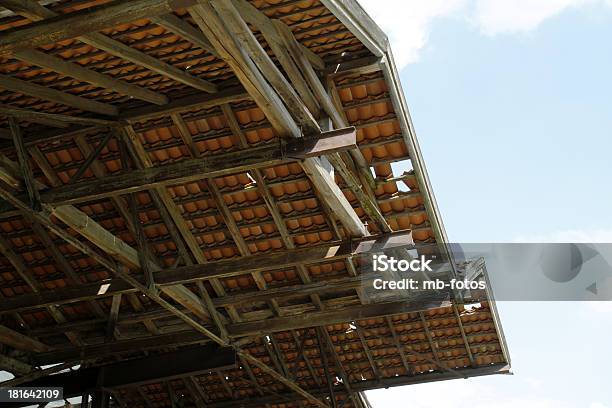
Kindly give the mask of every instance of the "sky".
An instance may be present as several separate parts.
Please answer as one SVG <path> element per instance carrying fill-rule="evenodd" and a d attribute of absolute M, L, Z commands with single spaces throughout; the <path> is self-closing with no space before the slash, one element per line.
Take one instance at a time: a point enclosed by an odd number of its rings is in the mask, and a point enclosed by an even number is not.
<path fill-rule="evenodd" d="M 612 172 L 612 1 L 590 0 L 363 0 L 359 1 L 390 38 L 410 111 L 449 239 L 458 242 L 612 242 L 612 193 L 608 180 Z M 498 407 L 549 408 L 612 408 L 610 385 L 612 302 L 514 302 L 497 303 L 512 360 L 514 376 L 493 376 L 371 391 L 367 394 L 374 407 L 404 406 L 413 408 Z"/>
<path fill-rule="evenodd" d="M 360 0 L 364 7 L 389 35 L 400 72 L 400 76 L 434 190 L 451 242 L 500 242 L 531 241 L 612 242 L 612 192 L 608 182 L 612 169 L 612 0 Z M 612 408 L 611 375 L 612 303 L 599 302 L 502 302 L 498 305 L 512 360 L 514 376 L 491 376 L 372 391 L 367 394 L 374 407 L 445 408 L 465 407 L 476 408 Z"/>

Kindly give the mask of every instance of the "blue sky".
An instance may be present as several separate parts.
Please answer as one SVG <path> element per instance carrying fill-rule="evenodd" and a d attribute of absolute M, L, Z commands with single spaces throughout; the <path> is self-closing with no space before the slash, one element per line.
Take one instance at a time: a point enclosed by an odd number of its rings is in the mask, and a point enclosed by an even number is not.
<path fill-rule="evenodd" d="M 612 1 L 583 0 L 366 0 L 361 3 L 390 36 L 400 66 L 402 83 L 449 238 L 455 242 L 568 241 L 612 242 L 611 191 L 608 180 L 612 172 Z M 612 408 L 609 367 L 612 363 L 610 350 L 612 302 L 566 302 L 546 303 L 506 302 L 498 304 L 516 375 L 459 380 L 370 392 L 368 396 L 375 407 L 385 407 L 400 403 L 411 408 L 498 407 Z"/>

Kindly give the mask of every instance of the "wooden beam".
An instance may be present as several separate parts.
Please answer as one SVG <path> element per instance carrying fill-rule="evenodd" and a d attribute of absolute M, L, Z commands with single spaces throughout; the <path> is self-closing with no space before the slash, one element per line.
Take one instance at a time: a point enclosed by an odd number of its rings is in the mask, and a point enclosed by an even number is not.
<path fill-rule="evenodd" d="M 235 259 L 211 262 L 200 265 L 191 265 L 158 271 L 155 275 L 156 284 L 162 287 L 172 285 L 196 282 L 200 280 L 226 278 L 251 273 L 286 269 L 298 266 L 344 260 L 351 257 L 372 252 L 384 251 L 413 245 L 411 233 L 406 231 L 359 239 L 329 242 L 312 247 L 306 247 L 276 252 L 264 255 L 256 255 Z M 52 304 L 58 305 L 77 302 L 117 294 L 133 293 L 136 289 L 119 279 L 111 279 L 74 288 L 63 288 L 6 298 L 0 304 L 0 314 L 30 310 Z M 356 284 L 359 278 L 354 277 L 345 281 L 327 282 L 332 288 L 337 284 L 339 288 Z M 260 295 L 256 292 L 250 295 L 233 295 L 238 303 L 251 300 L 256 301 Z M 326 283 L 312 283 L 301 287 L 300 291 L 313 292 Z M 231 298 L 221 297 L 212 300 L 216 307 L 231 303 Z M 284 289 L 268 289 L 277 296 L 285 296 Z M 104 294 L 100 293 L 103 286 L 105 290 Z M 140 281 L 145 282 L 142 276 Z"/>
<path fill-rule="evenodd" d="M 276 91 L 285 104 L 287 108 L 299 123 L 303 124 L 305 132 L 312 133 L 320 131 L 319 126 L 306 105 L 302 101 L 294 89 L 273 62 L 256 38 L 231 2 L 218 0 L 210 0 L 211 3 L 221 19 L 239 44 L 257 66 L 262 74 Z"/>
<path fill-rule="evenodd" d="M 77 37 L 87 33 L 98 31 L 124 23 L 169 13 L 176 8 L 189 6 L 195 1 L 181 0 L 133 0 L 127 3 L 122 1 L 115 1 L 103 5 L 74 12 L 40 23 L 33 24 L 5 33 L 0 40 L 0 56 L 7 56 L 19 50 L 37 47 Z M 20 4 L 23 0 L 16 1 L 2 0 L 0 5 L 18 13 L 26 7 Z M 26 12 L 31 12 L 33 8 L 29 8 Z"/>
<path fill-rule="evenodd" d="M 322 134 L 318 137 L 304 138 L 272 145 L 251 148 L 245 152 L 244 150 L 221 154 L 207 156 L 197 159 L 191 159 L 163 166 L 135 170 L 126 174 L 119 174 L 92 181 L 86 181 L 52 189 L 41 193 L 42 201 L 53 205 L 61 205 L 76 203 L 116 195 L 130 193 L 169 185 L 186 183 L 204 178 L 217 177 L 246 171 L 251 168 L 262 168 L 320 155 L 330 151 L 336 151 L 349 148 L 355 145 L 355 128 L 349 128 Z"/>
<path fill-rule="evenodd" d="M 0 370 L 4 370 L 9 372 L 15 375 L 24 375 L 30 373 L 33 369 L 33 367 L 26 363 L 11 357 L 4 355 L 0 355 Z"/>
<path fill-rule="evenodd" d="M 31 359 L 36 366 L 55 364 L 62 362 L 77 362 L 81 360 L 88 360 L 105 359 L 109 357 L 126 353 L 132 353 L 136 350 L 145 352 L 150 350 L 171 347 L 177 347 L 201 345 L 210 343 L 210 340 L 199 333 L 191 330 L 184 330 L 172 333 L 129 339 L 125 339 L 95 344 L 85 345 L 78 347 L 58 349 L 47 352 L 38 353 L 31 356 Z"/>
<path fill-rule="evenodd" d="M 244 0 L 235 0 L 241 13 L 246 18 L 262 32 L 267 42 L 274 45 L 278 40 L 281 45 L 271 46 L 286 72 L 296 72 L 299 77 L 296 81 L 302 82 L 302 73 L 317 99 L 327 114 L 333 119 L 336 128 L 342 128 L 347 126 L 346 118 L 341 115 L 340 111 L 336 108 L 308 59 L 303 46 L 296 41 L 290 29 L 279 20 L 272 20 L 252 5 Z M 327 155 L 330 161 L 338 171 L 358 200 L 366 213 L 376 224 L 382 232 L 388 232 L 390 229 L 376 202 L 371 188 L 375 185 L 368 165 L 358 149 L 353 149 L 350 153 L 356 165 L 362 184 L 348 167 L 339 155 Z M 278 71 L 252 35 L 244 43 L 248 46 L 254 42 L 259 49 L 251 50 L 251 55 L 259 55 L 260 59 L 254 62 L 262 61 L 267 64 L 262 71 L 267 72 L 273 72 Z M 225 3 L 224 21 L 240 19 L 236 16 L 231 16 L 232 7 Z M 247 37 L 250 32 L 246 26 L 238 27 L 238 22 L 234 22 L 238 34 L 243 33 L 242 37 Z M 270 82 L 277 90 L 286 88 L 287 84 Z M 302 126 L 308 125 L 307 118 L 302 118 L 294 113 L 294 117 L 298 118 Z M 285 100 L 288 106 L 293 106 L 297 103 Z M 351 161 L 349 156 L 345 154 L 347 164 Z"/>
<path fill-rule="evenodd" d="M 127 121 L 131 123 L 168 116 L 174 113 L 179 113 L 196 109 L 205 109 L 228 103 L 234 103 L 252 99 L 242 86 L 238 86 L 221 90 L 219 92 L 210 94 L 199 93 L 182 97 L 172 101 L 164 106 L 150 106 L 139 108 L 128 109 L 121 112 L 119 118 Z"/>
<path fill-rule="evenodd" d="M 114 132 L 108 131 L 104 138 L 99 142 L 95 149 L 86 156 L 85 160 L 78 169 L 76 173 L 73 174 L 69 181 L 70 184 L 76 182 L 87 170 L 98 157 L 106 146 L 110 140 L 114 136 Z"/>
<path fill-rule="evenodd" d="M 244 0 L 233 1 L 233 2 L 245 21 L 254 26 L 260 28 L 269 23 L 269 18 L 261 11 Z M 325 64 L 321 58 L 305 46 L 301 45 L 301 51 L 305 54 L 312 65 L 316 68 L 322 70 L 325 68 Z M 275 42 L 282 45 L 282 40 L 278 34 L 270 30 L 269 36 L 266 40 L 271 42 Z"/>
<path fill-rule="evenodd" d="M 187 22 L 178 17 L 174 14 L 166 14 L 157 17 L 153 17 L 151 21 L 161 26 L 187 40 L 215 56 L 219 56 L 218 55 L 213 46 L 199 30 Z"/>
<path fill-rule="evenodd" d="M 289 388 L 296 393 L 317 406 L 323 408 L 329 408 L 329 406 L 318 399 L 311 394 L 305 391 L 294 382 L 288 379 L 274 370 L 272 369 L 262 362 L 244 351 L 237 351 L 239 356 L 250 364 L 257 367 L 269 375 L 273 378 Z"/>
<path fill-rule="evenodd" d="M 159 105 L 164 105 L 170 100 L 164 95 L 147 89 L 97 72 L 84 67 L 76 63 L 68 62 L 58 57 L 35 50 L 22 50 L 13 54 L 16 58 L 67 76 L 85 82 L 131 97 Z"/>
<path fill-rule="evenodd" d="M 290 138 L 300 138 L 302 133 L 274 89 L 270 86 L 244 50 L 240 48 L 216 13 L 208 3 L 202 3 L 188 10 L 202 31 L 211 42 L 220 55 L 232 69 L 245 88 L 251 95 L 257 104 L 262 110 L 278 135 Z M 314 185 L 318 188 L 327 204 L 334 209 L 338 218 L 353 237 L 367 235 L 367 231 L 352 207 L 335 182 L 317 158 L 312 158 L 303 161 L 302 166 Z"/>
<path fill-rule="evenodd" d="M 57 41 L 66 33 L 62 30 L 61 21 L 65 19 L 72 21 L 72 19 L 80 20 L 80 28 L 78 25 L 72 29 L 63 29 L 70 32 L 69 38 L 77 37 L 81 41 L 112 54 L 147 68 L 160 74 L 205 92 L 214 92 L 218 89 L 212 83 L 189 74 L 180 69 L 161 61 L 102 34 L 93 32 L 108 27 L 122 23 L 169 13 L 176 8 L 186 7 L 193 4 L 196 0 L 135 0 L 128 3 L 118 1 L 92 9 L 88 9 L 67 15 L 61 16 L 39 5 L 33 0 L 1 0 L 0 4 L 40 23 L 29 28 L 30 34 L 48 25 L 54 27 L 59 23 L 60 37 L 54 37 L 52 42 Z M 87 25 L 93 15 L 100 20 L 92 21 L 92 25 Z M 44 38 L 50 32 L 41 31 L 40 35 Z M 0 54 L 2 50 L 2 44 L 0 40 Z M 85 24 L 86 30 L 81 27 Z M 40 21 L 44 19 L 50 19 L 47 21 Z M 79 14 L 85 14 L 85 18 Z"/>
<path fill-rule="evenodd" d="M 449 306 L 448 296 L 444 294 L 427 295 L 419 299 L 415 297 L 411 300 L 386 303 L 380 303 L 356 306 L 338 310 L 321 311 L 274 318 L 259 321 L 235 323 L 227 325 L 228 335 L 233 338 L 253 336 L 262 336 L 274 332 L 318 326 L 331 325 L 350 321 L 403 313 L 409 313 Z"/>
<path fill-rule="evenodd" d="M 120 42 L 98 33 L 93 33 L 78 39 L 92 46 L 144 67 L 161 75 L 199 90 L 210 93 L 217 92 L 218 88 L 213 83 L 190 74 L 174 66 L 152 57 Z M 176 0 L 179 1 L 189 1 L 187 0 Z"/>
<path fill-rule="evenodd" d="M 359 381 L 352 384 L 354 393 L 368 391 L 374 389 L 379 389 L 402 386 L 415 385 L 432 382 L 451 380 L 457 378 L 454 374 L 443 372 L 432 372 L 409 376 L 401 376 L 386 378 L 380 381 L 375 380 L 367 381 Z M 291 394 L 287 393 L 268 395 L 262 397 L 250 398 L 241 404 L 241 408 L 259 408 L 268 404 L 274 406 L 274 405 L 287 403 L 287 401 L 294 401 Z M 510 374 L 510 367 L 505 364 L 495 364 L 476 368 L 462 368 L 457 370 L 465 377 L 475 377 L 491 375 Z M 209 404 L 207 408 L 234 408 L 236 402 L 219 402 L 217 403 Z M 346 393 L 339 388 L 343 386 L 339 383 L 335 388 L 336 394 L 342 394 L 343 399 Z M 321 392 L 315 392 L 312 394 L 323 399 L 326 395 Z"/>
<path fill-rule="evenodd" d="M 0 344 L 4 344 L 19 350 L 34 352 L 43 352 L 52 350 L 53 348 L 39 341 L 22 334 L 5 326 L 0 326 Z"/>
<path fill-rule="evenodd" d="M 138 252 L 123 241 L 115 236 L 91 219 L 84 213 L 74 207 L 65 205 L 53 209 L 53 215 L 72 228 L 81 235 L 100 248 L 106 253 L 121 261 L 125 265 L 132 268 L 141 268 Z M 193 312 L 197 316 L 205 321 L 210 320 L 210 317 L 195 294 L 186 288 L 180 285 L 171 285 L 162 290 L 180 304 Z M 151 262 L 148 266 L 155 271 L 161 270 L 158 265 Z"/>
<path fill-rule="evenodd" d="M 328 156 L 329 161 L 331 162 L 360 203 L 365 212 L 382 232 L 387 232 L 391 230 L 376 201 L 372 189 L 375 185 L 369 166 L 359 149 L 352 149 L 349 154 Z M 299 44 L 288 27 L 279 20 L 268 21 L 274 26 L 283 40 L 286 48 L 292 56 L 323 109 L 331 119 L 336 128 L 346 127 L 348 122 L 342 110 L 335 106 L 332 99 L 318 77 L 314 69 L 300 48 Z M 346 164 L 351 162 L 351 157 L 354 162 L 355 170 L 360 177 L 356 177 Z"/>
<path fill-rule="evenodd" d="M 17 155 L 18 161 L 31 206 L 35 210 L 40 210 L 40 196 L 34 180 L 32 169 L 30 165 L 28 155 L 24 145 L 20 127 L 16 119 L 9 116 L 8 121 Z"/>
<path fill-rule="evenodd" d="M 8 76 L 2 75 L 0 78 L 0 87 L 13 92 L 29 95 L 34 97 L 64 105 L 70 106 L 84 111 L 88 111 L 109 116 L 117 116 L 118 110 L 115 106 L 105 103 L 98 102 L 87 98 L 77 96 L 33 83 Z"/>
<path fill-rule="evenodd" d="M 116 121 L 101 119 L 65 115 L 41 112 L 0 104 L 0 114 L 14 117 L 18 119 L 27 121 L 27 122 L 48 124 L 55 123 L 55 126 L 62 127 L 65 125 L 74 124 L 90 126 L 110 127 L 117 125 Z"/>
<path fill-rule="evenodd" d="M 121 304 L 122 294 L 113 295 L 112 300 L 111 307 L 107 324 L 106 338 L 105 341 L 108 342 L 113 340 L 115 336 L 115 331 L 118 318 L 119 311 Z"/>

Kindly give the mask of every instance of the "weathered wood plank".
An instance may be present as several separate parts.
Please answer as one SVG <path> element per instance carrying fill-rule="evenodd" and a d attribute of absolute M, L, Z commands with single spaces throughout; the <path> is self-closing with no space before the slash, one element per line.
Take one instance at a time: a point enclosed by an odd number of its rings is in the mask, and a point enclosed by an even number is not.
<path fill-rule="evenodd" d="M 239 47 L 213 8 L 207 3 L 202 3 L 188 10 L 202 31 L 211 42 L 220 55 L 232 69 L 245 88 L 266 116 L 276 133 L 283 137 L 290 138 L 300 138 L 303 134 L 298 126 L 274 89 L 267 82 L 259 70 L 243 49 Z M 369 234 L 366 229 L 348 201 L 330 175 L 317 158 L 303 160 L 302 166 L 312 182 L 320 192 L 320 196 L 334 209 L 338 218 L 350 234 L 354 236 L 361 236 Z"/>
<path fill-rule="evenodd" d="M 115 106 L 70 94 L 22 80 L 4 75 L 0 77 L 0 87 L 13 92 L 20 93 L 36 97 L 42 99 L 69 106 L 79 109 L 109 116 L 117 116 L 118 110 Z"/>
<path fill-rule="evenodd" d="M 29 25 L 4 34 L 0 40 L 0 56 L 6 56 L 23 49 L 34 48 L 47 44 L 77 37 L 84 34 L 97 31 L 123 23 L 172 12 L 176 8 L 184 7 L 195 4 L 195 0 L 133 0 L 129 2 L 116 1 L 97 7 L 89 8 L 45 21 Z M 0 5 L 12 10 L 18 11 L 24 6 L 19 4 L 22 0 L 17 2 L 6 0 L 1 0 Z"/>
<path fill-rule="evenodd" d="M 0 344 L 4 344 L 17 349 L 32 352 L 43 352 L 52 350 L 53 348 L 43 343 L 4 326 L 0 326 Z"/>
<path fill-rule="evenodd" d="M 218 55 L 213 46 L 199 30 L 180 18 L 173 14 L 167 14 L 152 18 L 152 22 L 162 26 L 203 49 L 216 56 Z"/>
<path fill-rule="evenodd" d="M 108 127 L 117 125 L 117 121 L 109 120 L 65 115 L 41 112 L 0 104 L 0 114 L 17 118 L 28 122 L 48 124 L 53 126 L 62 127 L 72 124 L 76 124 L 90 126 Z"/>
<path fill-rule="evenodd" d="M 19 360 L 15 359 L 5 355 L 0 355 L 0 370 L 5 370 L 16 375 L 24 375 L 32 371 L 33 367 L 28 364 Z"/>
<path fill-rule="evenodd" d="M 95 26 L 93 30 L 89 27 L 82 33 L 77 32 L 71 37 L 78 37 L 82 41 L 92 46 L 147 68 L 153 71 L 200 90 L 207 92 L 216 92 L 216 86 L 210 82 L 194 76 L 173 66 L 106 36 L 95 32 L 101 30 Z M 195 0 L 140 0 L 127 3 L 117 1 L 106 6 L 116 5 L 115 13 L 120 14 L 122 9 L 127 10 L 131 8 L 138 10 L 140 14 L 134 12 L 118 19 L 119 23 L 133 21 L 133 19 L 149 18 L 171 12 L 173 8 L 187 7 L 195 2 Z M 71 17 L 75 12 L 67 16 L 60 16 L 31 0 L 1 0 L 7 8 L 14 10 L 20 14 L 39 22 L 38 25 L 50 24 L 58 20 Z M 103 12 L 99 18 L 103 20 L 113 16 L 105 16 Z M 97 8 L 89 10 L 89 13 L 96 12 Z M 164 7 L 163 3 L 167 3 L 168 7 Z M 50 20 L 42 22 L 43 18 Z"/>
<path fill-rule="evenodd" d="M 318 326 L 322 326 L 395 314 L 416 312 L 450 305 L 446 295 L 441 294 L 436 296 L 430 296 L 419 299 L 386 303 L 379 303 L 356 306 L 338 310 L 328 310 L 274 318 L 252 322 L 245 322 L 229 324 L 227 328 L 229 336 L 234 338 L 248 336 L 260 336 L 275 332 Z"/>
<path fill-rule="evenodd" d="M 247 150 L 215 155 L 182 161 L 164 166 L 139 169 L 126 174 L 120 174 L 96 180 L 81 182 L 66 186 L 55 188 L 41 193 L 41 198 L 43 202 L 55 205 L 76 203 L 99 198 L 145 190 L 168 185 L 185 183 L 203 178 L 215 177 L 242 172 L 252 168 L 261 168 L 309 157 L 315 157 L 330 151 L 335 151 L 353 147 L 355 143 L 354 134 L 354 128 L 348 128 L 343 130 L 330 133 L 323 133 L 319 138 L 315 137 L 282 142 L 277 145 L 257 147 Z"/>
<path fill-rule="evenodd" d="M 15 147 L 19 164 L 31 207 L 36 210 L 40 210 L 40 197 L 38 189 L 35 184 L 33 173 L 23 140 L 19 124 L 13 116 L 8 118 L 9 127 L 11 131 L 13 139 L 13 143 Z"/>
<path fill-rule="evenodd" d="M 116 79 L 110 76 L 98 73 L 75 63 L 68 62 L 60 58 L 35 50 L 24 50 L 14 53 L 16 58 L 67 76 L 114 91 L 120 94 L 139 99 L 159 105 L 164 105 L 169 101 L 166 96 L 139 86 L 130 84 L 124 81 Z"/>

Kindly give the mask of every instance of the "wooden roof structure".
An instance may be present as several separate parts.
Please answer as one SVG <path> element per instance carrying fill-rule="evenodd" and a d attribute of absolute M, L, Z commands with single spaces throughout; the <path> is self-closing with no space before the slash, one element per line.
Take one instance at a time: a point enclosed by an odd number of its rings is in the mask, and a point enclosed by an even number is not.
<path fill-rule="evenodd" d="M 409 300 L 376 302 L 364 294 L 358 255 L 367 251 L 445 243 L 446 239 L 386 37 L 354 0 L 46 0 L 0 0 L 0 368 L 16 374 L 11 385 L 60 384 L 68 397 L 92 394 L 94 407 L 117 406 L 135 408 L 192 407 L 369 407 L 362 390 L 508 372 L 510 362 L 493 301 L 467 307 L 454 298 L 431 304 Z M 412 170 L 396 175 L 393 165 L 401 162 Z"/>

